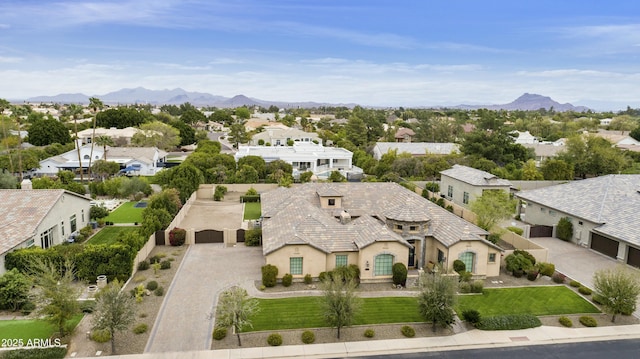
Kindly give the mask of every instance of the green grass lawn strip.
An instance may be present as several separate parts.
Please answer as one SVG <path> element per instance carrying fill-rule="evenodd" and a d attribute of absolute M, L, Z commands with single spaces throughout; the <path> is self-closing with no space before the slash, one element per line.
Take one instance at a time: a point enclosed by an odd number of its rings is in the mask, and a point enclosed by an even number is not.
<path fill-rule="evenodd" d="M 26 346 L 26 344 L 29 339 L 45 339 L 50 338 L 53 333 L 58 331 L 56 327 L 42 320 L 2 320 L 0 323 L 0 339 L 22 339 Z M 78 314 L 69 321 L 69 325 L 75 328 L 84 315 Z"/>
<path fill-rule="evenodd" d="M 253 328 L 245 331 L 258 331 L 292 329 L 322 327 L 328 327 L 323 318 L 319 302 L 321 297 L 295 297 L 293 298 L 271 299 L 258 299 L 260 304 L 260 312 L 252 318 Z M 354 320 L 354 325 L 378 324 L 387 323 L 423 322 L 417 311 L 417 303 L 414 297 L 383 297 L 381 298 L 363 298 L 361 310 Z"/>
<path fill-rule="evenodd" d="M 259 202 L 247 202 L 246 204 L 245 202 L 244 216 L 244 220 L 252 220 L 259 219 L 261 215 L 261 203 Z"/>
<path fill-rule="evenodd" d="M 504 288 L 494 288 L 484 289 L 484 295 L 467 295 L 459 296 L 457 311 L 459 316 L 465 309 L 475 309 L 483 316 L 490 316 L 510 314 L 530 314 L 538 316 L 547 315 L 564 315 L 582 313 L 600 313 L 598 309 L 590 303 L 565 286 L 541 286 L 539 287 Z"/>
<path fill-rule="evenodd" d="M 137 208 L 133 206 L 138 202 L 132 201 L 126 202 L 110 213 L 104 220 L 116 223 L 129 223 L 142 222 L 142 212 L 144 208 Z"/>
<path fill-rule="evenodd" d="M 110 245 L 116 243 L 120 237 L 125 235 L 130 232 L 137 231 L 138 227 L 129 227 L 111 226 L 107 226 L 109 227 L 104 227 L 97 233 L 89 239 L 86 243 L 96 245 L 103 244 Z"/>

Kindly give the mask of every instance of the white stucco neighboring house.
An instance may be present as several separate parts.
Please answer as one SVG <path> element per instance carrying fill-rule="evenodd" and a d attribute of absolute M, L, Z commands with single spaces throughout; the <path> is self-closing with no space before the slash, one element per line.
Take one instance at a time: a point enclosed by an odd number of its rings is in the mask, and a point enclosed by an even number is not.
<path fill-rule="evenodd" d="M 285 128 L 273 126 L 268 126 L 261 132 L 254 134 L 249 142 L 249 145 L 258 145 L 261 143 L 265 145 L 268 143 L 272 146 L 286 146 L 289 141 L 300 142 L 305 142 L 307 143 L 312 142 L 323 143 L 316 132 L 307 132 L 293 128 Z"/>
<path fill-rule="evenodd" d="M 636 267 L 640 267 L 640 222 L 637 217 L 640 212 L 640 175 L 607 175 L 543 188 L 518 192 L 515 196 L 525 203 L 524 220 L 531 225 L 555 227 L 562 217 L 568 218 L 573 228 L 572 242 L 591 249 Z"/>
<path fill-rule="evenodd" d="M 517 144 L 533 144 L 538 142 L 538 141 L 535 136 L 534 136 L 528 131 L 521 132 L 519 131 L 515 131 L 511 132 L 512 135 L 517 136 L 513 141 Z"/>
<path fill-rule="evenodd" d="M 5 189 L 0 189 L 0 246 L 0 274 L 5 272 L 4 260 L 7 253 L 16 249 L 35 246 L 46 248 L 63 243 L 79 230 L 88 224 L 91 198 L 61 189 L 24 189 L 29 187 L 26 182 L 21 190 Z"/>
<path fill-rule="evenodd" d="M 92 163 L 103 158 L 109 161 L 118 163 L 122 169 L 131 168 L 136 168 L 135 175 L 152 176 L 164 168 L 162 165 L 166 160 L 167 152 L 154 147 L 107 147 L 106 154 L 102 146 L 94 146 Z M 44 160 L 40 161 L 40 168 L 35 171 L 35 175 L 54 175 L 61 170 L 69 170 L 74 171 L 80 168 L 78 157 L 77 148 L 57 156 L 50 157 Z M 91 156 L 91 145 L 85 145 L 80 147 L 81 164 L 84 169 L 88 167 Z"/>
<path fill-rule="evenodd" d="M 124 145 L 130 144 L 133 136 L 141 131 L 140 129 L 132 127 L 129 127 L 120 129 L 116 128 L 95 128 L 95 136 L 93 129 L 89 128 L 78 132 L 78 138 L 81 139 L 83 144 L 91 144 L 93 137 L 97 138 L 102 136 L 106 136 L 111 138 L 116 144 L 120 143 Z"/>
<path fill-rule="evenodd" d="M 501 190 L 509 193 L 512 185 L 508 180 L 502 179 L 490 173 L 470 167 L 459 165 L 455 165 L 447 170 L 441 171 L 440 193 L 448 199 L 461 206 L 468 208 L 472 201 L 482 196 L 482 193 L 487 190 Z"/>
<path fill-rule="evenodd" d="M 306 171 L 310 171 L 320 178 L 328 177 L 332 171 L 338 171 L 347 178 L 351 178 L 355 176 L 362 176 L 362 169 L 353 165 L 352 162 L 353 153 L 345 149 L 336 147 L 326 147 L 320 144 L 316 144 L 312 142 L 298 142 L 291 146 L 240 146 L 238 151 L 234 156 L 237 162 L 240 158 L 247 156 L 258 156 L 263 158 L 267 163 L 277 160 L 282 160 L 292 165 L 294 178 L 296 178 L 302 173 Z"/>

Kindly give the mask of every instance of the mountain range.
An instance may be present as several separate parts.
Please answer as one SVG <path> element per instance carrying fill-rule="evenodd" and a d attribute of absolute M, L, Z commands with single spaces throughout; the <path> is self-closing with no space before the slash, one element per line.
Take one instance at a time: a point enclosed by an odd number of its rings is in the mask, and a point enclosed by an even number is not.
<path fill-rule="evenodd" d="M 79 103 L 85 104 L 89 103 L 89 97 L 99 98 L 104 104 L 127 104 L 178 105 L 188 102 L 196 106 L 213 106 L 221 108 L 232 108 L 242 106 L 260 106 L 268 108 L 273 105 L 282 108 L 309 108 L 327 106 L 343 106 L 351 108 L 357 105 L 352 103 L 344 104 L 338 104 L 311 102 L 299 102 L 269 101 L 252 98 L 242 95 L 238 95 L 231 98 L 199 92 L 191 92 L 178 88 L 170 90 L 151 90 L 141 87 L 131 89 L 127 88 L 101 95 L 89 96 L 81 93 L 67 94 L 60 94 L 53 96 L 39 96 L 26 99 L 27 102 Z M 574 106 L 568 103 L 561 104 L 545 96 L 526 93 L 508 104 L 488 105 L 461 105 L 451 107 L 462 109 L 475 109 L 484 108 L 494 110 L 537 110 L 543 108 L 548 110 L 552 108 L 556 111 L 573 111 L 580 112 L 587 111 L 588 107 L 580 106 Z"/>

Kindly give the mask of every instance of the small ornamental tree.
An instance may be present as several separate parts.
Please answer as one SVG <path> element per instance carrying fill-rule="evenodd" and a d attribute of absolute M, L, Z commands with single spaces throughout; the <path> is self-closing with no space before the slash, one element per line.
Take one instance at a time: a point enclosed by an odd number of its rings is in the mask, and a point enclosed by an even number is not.
<path fill-rule="evenodd" d="M 612 322 L 615 322 L 616 314 L 632 314 L 636 309 L 637 300 L 640 293 L 640 283 L 636 274 L 623 267 L 609 269 L 602 269 L 595 272 L 593 279 L 593 285 L 596 292 L 601 298 L 603 307 L 607 313 L 612 314 Z"/>
<path fill-rule="evenodd" d="M 570 241 L 573 235 L 573 226 L 569 219 L 566 217 L 562 217 L 559 221 L 557 225 L 557 237 L 562 240 L 566 241 Z"/>
<path fill-rule="evenodd" d="M 175 228 L 170 231 L 169 236 L 169 241 L 172 246 L 180 246 L 184 244 L 185 243 L 186 235 L 186 230 L 184 229 L 179 228 Z"/>

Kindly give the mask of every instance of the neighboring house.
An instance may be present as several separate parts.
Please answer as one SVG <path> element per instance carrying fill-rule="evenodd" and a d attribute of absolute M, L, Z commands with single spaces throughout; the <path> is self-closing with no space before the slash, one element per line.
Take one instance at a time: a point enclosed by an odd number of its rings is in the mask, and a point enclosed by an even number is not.
<path fill-rule="evenodd" d="M 265 145 L 269 144 L 273 146 L 286 146 L 290 140 L 297 142 L 313 142 L 322 143 L 322 142 L 317 133 L 311 132 L 305 132 L 301 130 L 293 128 L 286 128 L 271 126 L 265 127 L 263 131 L 258 133 L 254 134 L 249 142 L 249 145 L 258 145 L 261 141 Z"/>
<path fill-rule="evenodd" d="M 525 144 L 534 144 L 538 142 L 538 140 L 532 135 L 531 135 L 529 131 L 522 132 L 518 131 L 515 131 L 511 132 L 512 135 L 517 136 L 514 140 L 515 143 L 524 145 Z"/>
<path fill-rule="evenodd" d="M 612 122 L 612 118 L 604 118 L 606 119 L 601 119 L 600 121 L 600 125 L 603 126 L 609 126 L 611 123 Z"/>
<path fill-rule="evenodd" d="M 446 155 L 459 152 L 459 145 L 452 143 L 439 143 L 417 142 L 408 143 L 396 142 L 377 142 L 373 149 L 373 156 L 376 160 L 380 160 L 384 154 L 395 150 L 398 155 L 402 153 L 408 153 L 415 157 L 426 156 L 427 154 Z"/>
<path fill-rule="evenodd" d="M 124 146 L 125 145 L 131 144 L 131 140 L 133 136 L 141 131 L 140 129 L 132 127 L 122 128 L 124 129 L 112 128 L 95 128 L 95 138 L 106 136 L 111 138 L 115 144 Z M 89 128 L 78 132 L 78 138 L 82 140 L 82 144 L 88 144 L 92 143 L 92 138 L 94 137 L 93 128 Z"/>
<path fill-rule="evenodd" d="M 640 175 L 607 175 L 599 177 L 581 180 L 544 188 L 519 192 L 515 196 L 526 203 L 525 221 L 533 225 L 555 227 L 561 218 L 567 217 L 573 225 L 573 235 L 572 242 L 587 247 L 636 267 L 640 267 L 640 222 L 637 217 L 640 212 Z"/>
<path fill-rule="evenodd" d="M 615 131 L 599 130 L 595 135 L 606 139 L 611 142 L 614 146 L 619 147 L 640 146 L 640 141 L 638 141 L 629 135 L 629 131 Z"/>
<path fill-rule="evenodd" d="M 234 156 L 237 162 L 240 158 L 247 156 L 258 156 L 263 158 L 267 163 L 277 160 L 282 160 L 292 165 L 294 178 L 298 178 L 300 174 L 306 171 L 312 171 L 317 177 L 324 178 L 328 177 L 332 171 L 338 171 L 347 178 L 358 178 L 362 176 L 362 169 L 353 165 L 352 162 L 353 153 L 345 149 L 336 147 L 325 147 L 320 144 L 315 144 L 311 142 L 297 142 L 292 146 L 246 146 L 240 145 L 238 152 Z"/>
<path fill-rule="evenodd" d="M 402 263 L 411 268 L 427 268 L 439 263 L 451 271 L 454 260 L 459 259 L 466 263 L 467 270 L 480 277 L 497 276 L 499 272 L 501 249 L 485 239 L 487 232 L 442 208 L 417 194 L 393 182 L 383 183 L 308 183 L 291 188 L 281 188 L 261 194 L 263 221 L 262 225 L 263 253 L 267 263 L 278 267 L 278 277 L 290 272 L 296 279 L 301 279 L 307 274 L 315 277 L 338 266 L 355 264 L 359 267 L 362 282 L 390 281 L 393 263 Z"/>
<path fill-rule="evenodd" d="M 402 127 L 396 131 L 394 138 L 395 138 L 395 142 L 408 143 L 412 142 L 413 137 L 415 136 L 415 132 L 411 129 Z"/>
<path fill-rule="evenodd" d="M 535 154 L 535 162 L 537 167 L 540 167 L 542 163 L 548 159 L 556 157 L 561 151 L 565 150 L 564 146 L 560 146 L 549 143 L 537 143 L 533 144 L 523 144 L 523 147 L 533 149 Z"/>
<path fill-rule="evenodd" d="M 88 224 L 91 198 L 61 189 L 25 189 L 30 187 L 30 181 L 24 181 L 22 190 L 0 189 L 0 243 L 0 274 L 5 272 L 4 260 L 7 253 L 16 249 L 34 246 L 46 248 L 63 243 L 69 239 L 74 233 Z"/>
<path fill-rule="evenodd" d="M 136 172 L 129 174 L 151 176 L 164 168 L 164 163 L 166 160 L 167 152 L 160 150 L 155 147 L 107 147 L 106 156 L 106 160 L 118 163 L 122 169 L 130 168 Z M 40 168 L 35 171 L 36 175 L 55 175 L 61 170 L 66 170 L 75 171 L 79 168 L 77 148 L 60 155 L 48 158 L 44 160 L 40 161 Z M 89 160 L 91 155 L 91 145 L 85 145 L 80 147 L 81 164 L 85 172 L 89 164 Z M 94 144 L 92 164 L 96 161 L 105 158 L 105 153 L 103 147 Z"/>
<path fill-rule="evenodd" d="M 466 208 L 470 208 L 470 203 L 477 198 L 481 197 L 483 192 L 487 190 L 501 190 L 510 193 L 511 184 L 508 180 L 502 179 L 490 173 L 466 166 L 459 165 L 455 165 L 451 168 L 440 172 L 441 176 L 440 189 L 441 194 L 455 203 Z"/>

